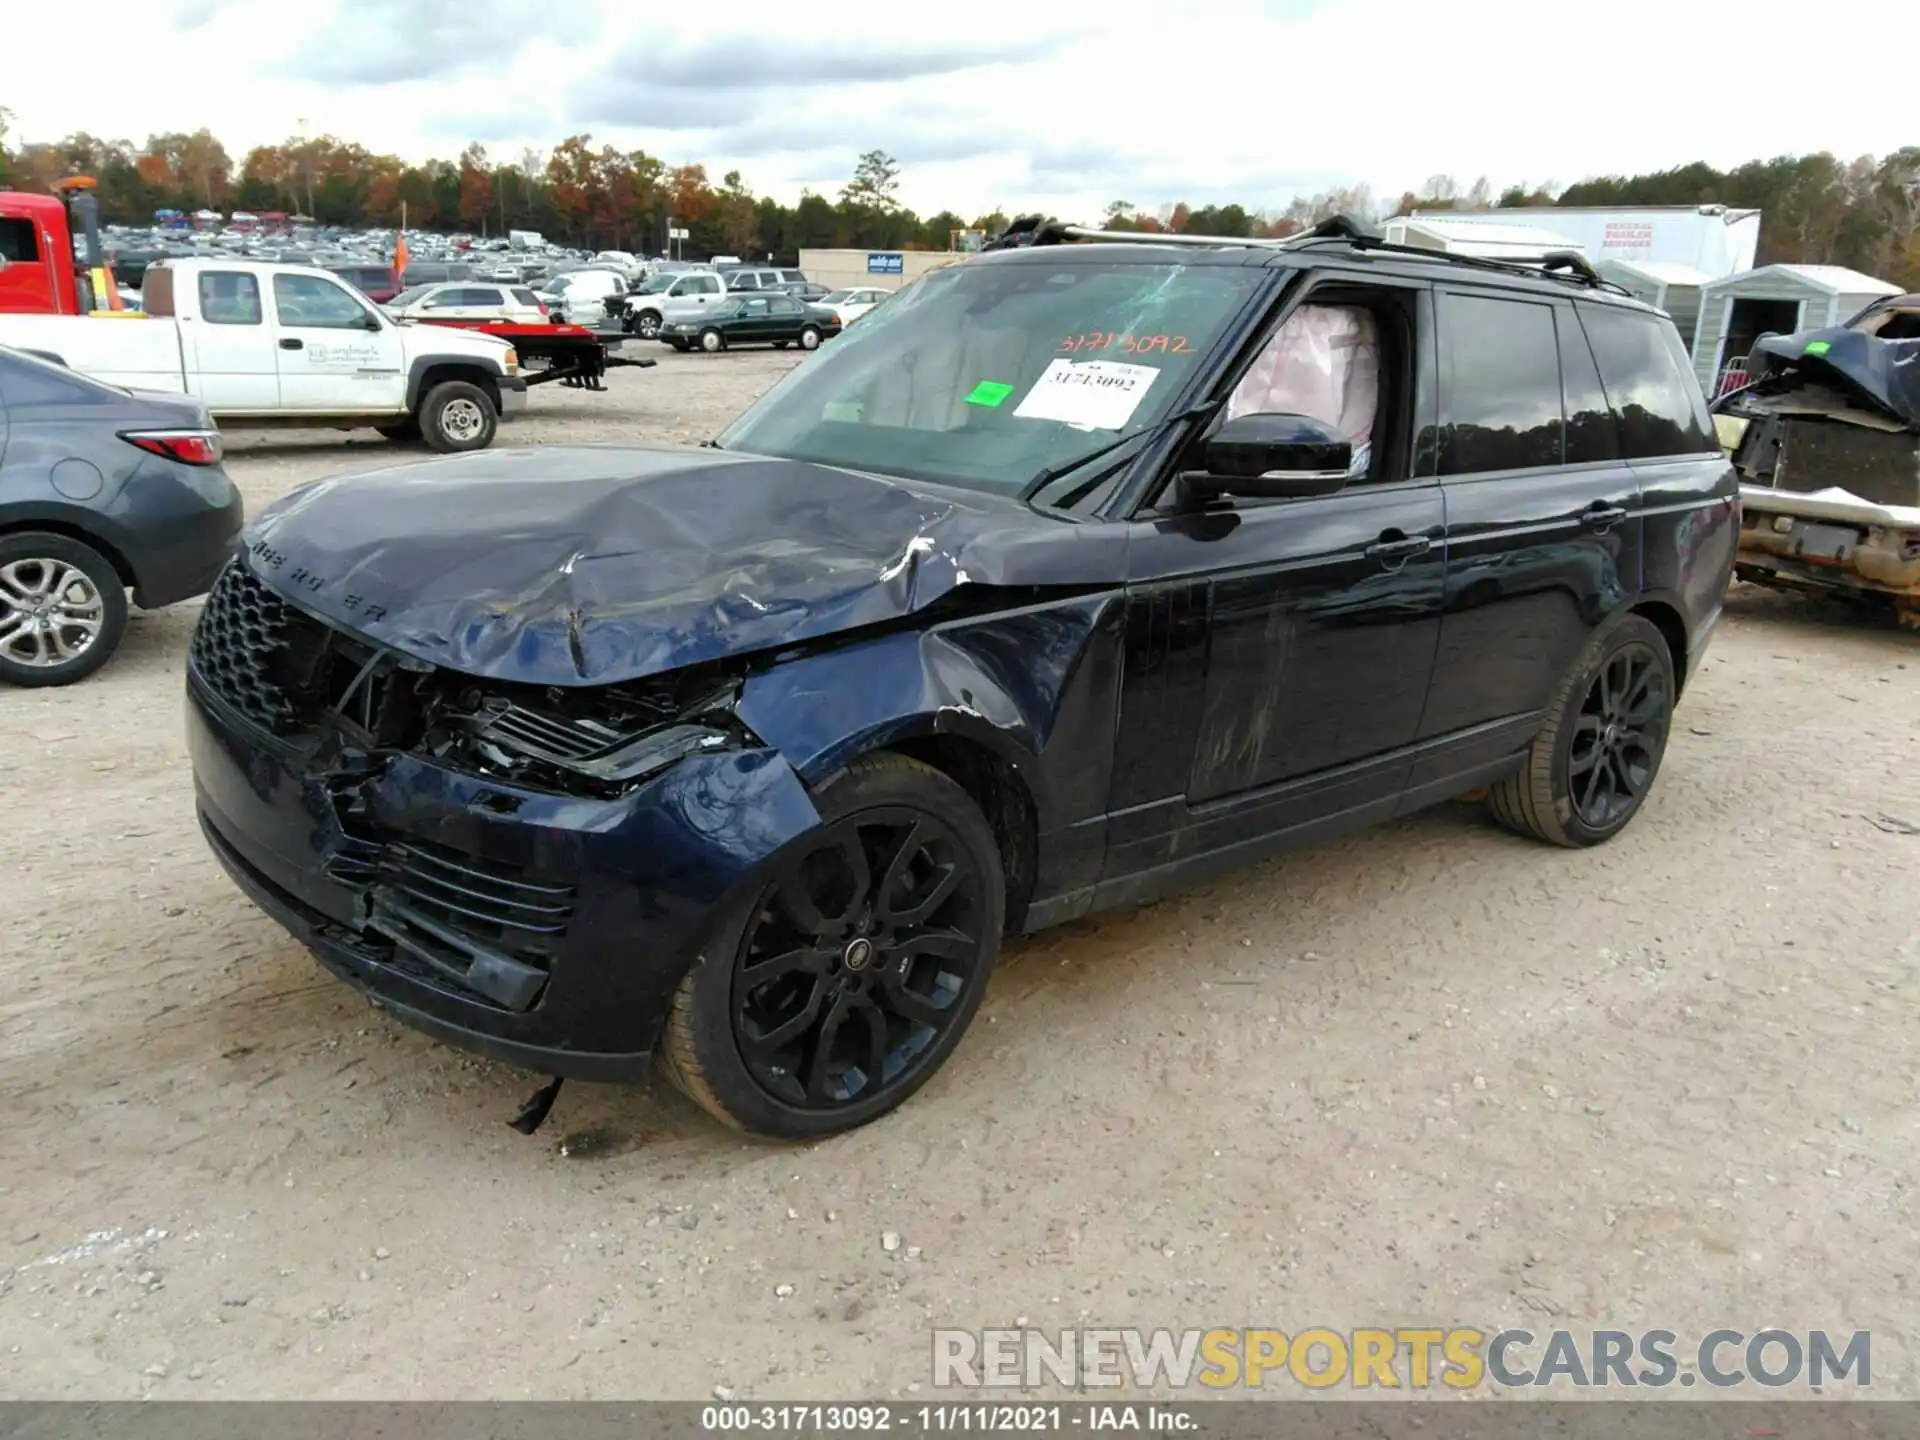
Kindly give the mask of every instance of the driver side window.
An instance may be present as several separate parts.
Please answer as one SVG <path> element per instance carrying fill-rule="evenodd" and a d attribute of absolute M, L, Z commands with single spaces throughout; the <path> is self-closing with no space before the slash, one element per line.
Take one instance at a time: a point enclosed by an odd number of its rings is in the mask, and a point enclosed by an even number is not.
<path fill-rule="evenodd" d="M 1407 477 L 1405 426 L 1399 419 L 1411 392 L 1415 293 L 1342 286 L 1319 288 L 1273 330 L 1231 390 L 1220 420 L 1258 413 L 1304 415 L 1340 433 L 1353 448 L 1348 483 L 1381 483 Z"/>

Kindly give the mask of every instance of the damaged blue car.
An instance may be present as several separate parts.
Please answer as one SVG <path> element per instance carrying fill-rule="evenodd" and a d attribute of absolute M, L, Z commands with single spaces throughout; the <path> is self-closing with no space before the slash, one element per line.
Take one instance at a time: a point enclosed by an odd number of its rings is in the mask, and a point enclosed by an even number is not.
<path fill-rule="evenodd" d="M 227 872 L 336 974 L 410 1026 L 551 1077 L 636 1080 L 652 1061 L 721 1121 L 772 1137 L 818 1136 L 872 1120 L 903 1101 L 951 1055 L 979 1006 L 1003 938 L 1158 894 L 1271 852 L 1481 789 L 1507 826 L 1563 846 L 1609 840 L 1637 813 L 1659 771 L 1672 710 L 1717 618 L 1737 532 L 1732 475 L 1668 322 L 1572 265 L 1527 268 L 1396 249 L 1344 224 L 1294 242 L 1135 243 L 1028 223 L 986 254 L 924 277 L 796 369 L 704 447 L 499 449 L 321 481 L 261 514 L 208 600 L 188 657 L 188 724 L 201 826 Z"/>

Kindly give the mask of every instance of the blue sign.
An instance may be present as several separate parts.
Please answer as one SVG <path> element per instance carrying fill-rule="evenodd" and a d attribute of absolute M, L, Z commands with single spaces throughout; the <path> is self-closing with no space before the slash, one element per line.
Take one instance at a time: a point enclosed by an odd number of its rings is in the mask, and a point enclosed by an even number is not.
<path fill-rule="evenodd" d="M 867 272 L 871 275 L 902 275 L 904 270 L 904 256 L 897 252 L 888 253 L 870 252 L 867 258 Z"/>

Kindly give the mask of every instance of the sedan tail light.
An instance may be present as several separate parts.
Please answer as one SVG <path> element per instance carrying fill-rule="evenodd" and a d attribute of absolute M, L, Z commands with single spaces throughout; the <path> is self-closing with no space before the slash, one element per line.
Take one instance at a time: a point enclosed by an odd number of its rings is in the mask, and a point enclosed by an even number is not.
<path fill-rule="evenodd" d="M 216 464 L 222 459 L 224 451 L 222 436 L 215 430 L 168 430 L 162 431 L 122 432 L 121 438 L 145 451 L 189 465 L 204 466 Z"/>

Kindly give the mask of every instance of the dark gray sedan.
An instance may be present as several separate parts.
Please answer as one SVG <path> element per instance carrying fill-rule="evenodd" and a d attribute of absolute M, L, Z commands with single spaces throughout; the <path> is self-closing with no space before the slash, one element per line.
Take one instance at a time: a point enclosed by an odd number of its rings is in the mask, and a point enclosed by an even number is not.
<path fill-rule="evenodd" d="M 153 609 L 205 593 L 231 553 L 243 519 L 242 499 L 221 465 L 223 443 L 203 405 L 188 396 L 121 389 L 7 347 L 0 347 L 0 681 L 25 686 L 63 685 L 84 678 L 109 660 L 128 623 L 128 590 L 142 609 Z"/>

